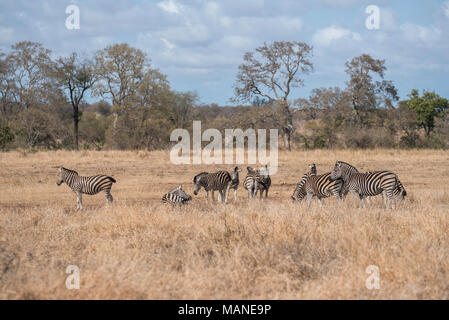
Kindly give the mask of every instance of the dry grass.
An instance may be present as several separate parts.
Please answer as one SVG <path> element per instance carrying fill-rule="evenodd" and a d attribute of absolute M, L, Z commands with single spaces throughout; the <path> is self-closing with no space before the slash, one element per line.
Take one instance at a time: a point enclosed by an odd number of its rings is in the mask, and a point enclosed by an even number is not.
<path fill-rule="evenodd" d="M 228 166 L 175 166 L 170 164 L 168 152 L 50 152 L 30 154 L 15 152 L 0 154 L 0 299 L 88 299 L 187 299 L 330 299 L 449 299 L 449 206 L 448 169 L 449 151 L 406 151 L 376 150 L 371 151 L 321 151 L 280 153 L 280 171 L 274 176 L 269 200 L 247 202 L 244 190 L 239 189 L 239 202 L 226 205 L 206 203 L 203 190 L 186 208 L 173 209 L 160 203 L 161 195 L 181 182 L 189 194 L 193 192 L 192 176 L 203 170 L 211 171 Z M 289 200 L 295 184 L 312 161 L 317 163 L 319 172 L 329 171 L 336 160 L 344 160 L 364 170 L 390 169 L 398 173 L 410 196 L 397 210 L 383 210 L 381 198 L 375 199 L 367 209 L 360 209 L 348 200 L 340 208 L 334 199 L 326 199 L 323 210 L 315 203 L 309 211 L 306 204 L 294 205 Z M 50 167 L 62 164 L 86 175 L 101 173 L 113 175 L 119 181 L 113 186 L 114 206 L 106 210 L 104 195 L 84 196 L 84 212 L 75 212 L 75 196 L 66 185 L 56 187 L 56 171 Z M 69 290 L 65 288 L 66 266 L 75 264 L 81 269 L 81 290 Z M 380 269 L 380 290 L 367 290 L 365 268 L 376 264 Z"/>

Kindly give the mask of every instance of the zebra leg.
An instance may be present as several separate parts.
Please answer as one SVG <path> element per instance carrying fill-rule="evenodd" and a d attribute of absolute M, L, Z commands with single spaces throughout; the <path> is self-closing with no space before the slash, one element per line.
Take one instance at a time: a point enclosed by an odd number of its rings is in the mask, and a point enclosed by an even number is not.
<path fill-rule="evenodd" d="M 215 190 L 211 190 L 212 200 L 212 202 L 215 202 L 214 191 Z"/>
<path fill-rule="evenodd" d="M 321 197 L 316 198 L 318 199 L 318 202 L 321 209 L 323 205 L 322 206 L 322 201 Z"/>
<path fill-rule="evenodd" d="M 263 197 L 264 189 L 261 189 L 259 190 L 260 194 L 260 200 L 263 200 Z"/>
<path fill-rule="evenodd" d="M 356 199 L 356 192 L 355 191 L 351 191 L 352 202 L 355 203 Z"/>
<path fill-rule="evenodd" d="M 361 195 L 360 194 L 360 199 L 362 204 L 362 208 L 365 208 L 365 197 Z"/>
<path fill-rule="evenodd" d="M 82 202 L 82 193 L 77 191 L 76 193 L 77 197 L 77 210 L 81 210 L 83 209 Z"/>
<path fill-rule="evenodd" d="M 229 193 L 231 185 L 231 184 L 230 182 L 227 186 L 226 191 L 225 189 L 225 194 L 224 203 L 227 204 Z"/>
<path fill-rule="evenodd" d="M 224 191 L 220 190 L 218 192 L 218 202 L 222 202 L 221 203 L 223 202 L 223 192 Z"/>
<path fill-rule="evenodd" d="M 386 192 L 386 196 L 388 199 L 388 204 L 387 209 L 389 209 L 391 203 L 392 209 L 395 209 L 396 205 L 394 201 L 395 200 L 394 195 L 394 190 L 389 190 L 387 191 Z"/>
<path fill-rule="evenodd" d="M 107 203 L 107 205 L 109 205 L 113 202 L 113 198 L 111 194 L 110 195 L 110 190 L 105 190 L 105 194 Z"/>
<path fill-rule="evenodd" d="M 237 189 L 234 189 L 234 201 L 237 201 Z"/>
<path fill-rule="evenodd" d="M 257 195 L 258 187 L 259 189 L 258 182 L 256 181 L 254 181 L 254 189 L 252 197 L 256 197 Z"/>
<path fill-rule="evenodd" d="M 313 194 L 309 194 L 308 192 L 307 196 L 308 204 L 308 208 L 310 208 L 313 196 Z"/>
<path fill-rule="evenodd" d="M 268 197 L 268 187 L 265 191 L 265 199 L 269 198 Z"/>

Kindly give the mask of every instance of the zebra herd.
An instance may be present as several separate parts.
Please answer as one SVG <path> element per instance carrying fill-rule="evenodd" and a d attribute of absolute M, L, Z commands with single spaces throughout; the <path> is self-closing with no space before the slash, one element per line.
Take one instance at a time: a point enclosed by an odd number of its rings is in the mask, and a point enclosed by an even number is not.
<path fill-rule="evenodd" d="M 324 174 L 317 174 L 316 164 L 309 165 L 309 171 L 304 174 L 295 188 L 291 199 L 296 203 L 307 197 L 309 207 L 314 196 L 322 207 L 322 199 L 334 196 L 340 203 L 350 192 L 354 200 L 359 195 L 363 208 L 365 204 L 365 198 L 368 202 L 370 197 L 382 194 L 386 208 L 395 207 L 397 198 L 402 202 L 407 194 L 404 187 L 395 173 L 387 170 L 361 173 L 353 166 L 345 162 L 337 161 L 332 171 Z M 78 172 L 62 167 L 57 167 L 59 174 L 57 183 L 58 187 L 64 182 L 77 194 L 77 209 L 82 210 L 82 194 L 88 194 L 92 195 L 104 191 L 108 205 L 113 202 L 113 198 L 110 192 L 112 185 L 116 180 L 110 176 L 100 175 L 85 177 L 79 176 Z M 229 171 L 221 170 L 214 173 L 202 172 L 194 176 L 193 180 L 194 186 L 194 195 L 197 195 L 202 188 L 206 191 L 206 200 L 211 192 L 212 201 L 215 201 L 214 192 L 218 190 L 218 200 L 223 203 L 227 203 L 230 190 L 234 189 L 234 201 L 237 201 L 237 191 L 240 183 L 239 178 L 240 168 L 236 167 Z M 268 198 L 268 192 L 271 185 L 271 178 L 269 172 L 269 168 L 267 166 L 257 169 L 247 166 L 247 174 L 242 184 L 248 194 L 248 198 L 255 198 L 260 192 L 260 199 Z M 182 184 L 162 196 L 162 202 L 174 205 L 181 205 L 189 203 L 193 198 L 182 189 Z"/>

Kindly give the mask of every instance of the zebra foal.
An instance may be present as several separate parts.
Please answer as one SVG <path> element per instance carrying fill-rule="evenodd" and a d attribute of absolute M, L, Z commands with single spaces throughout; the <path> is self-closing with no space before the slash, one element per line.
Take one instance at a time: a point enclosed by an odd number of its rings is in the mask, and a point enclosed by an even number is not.
<path fill-rule="evenodd" d="M 83 176 L 79 176 L 77 172 L 60 166 L 55 168 L 57 168 L 59 173 L 57 182 L 55 183 L 59 186 L 64 182 L 68 185 L 77 196 L 77 210 L 82 210 L 83 207 L 82 202 L 82 194 L 94 195 L 100 193 L 98 192 L 104 191 L 107 202 L 107 204 L 113 203 L 113 198 L 110 192 L 112 184 L 116 182 L 114 178 L 105 175 Z"/>
<path fill-rule="evenodd" d="M 219 201 L 227 203 L 228 196 L 232 181 L 231 176 L 228 171 L 221 170 L 214 173 L 203 172 L 195 176 L 193 180 L 194 186 L 194 195 L 197 195 L 199 191 L 203 188 L 206 192 L 206 200 L 208 198 L 209 190 L 212 194 L 212 201 L 215 201 L 214 195 L 214 191 L 219 191 Z"/>

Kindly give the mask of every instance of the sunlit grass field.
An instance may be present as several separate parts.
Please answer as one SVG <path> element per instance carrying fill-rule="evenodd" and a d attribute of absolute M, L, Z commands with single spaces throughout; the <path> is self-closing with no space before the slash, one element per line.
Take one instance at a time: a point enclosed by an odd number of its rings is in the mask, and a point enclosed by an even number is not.
<path fill-rule="evenodd" d="M 449 152 L 424 150 L 399 151 L 395 150 L 331 151 L 282 151 L 279 156 L 279 170 L 273 177 L 268 201 L 248 200 L 245 190 L 240 186 L 237 203 L 231 196 L 228 205 L 206 202 L 204 191 L 194 197 L 192 179 L 198 172 L 232 168 L 225 165 L 171 165 L 168 151 L 147 152 L 93 151 L 70 152 L 66 151 L 30 153 L 14 152 L 0 153 L 0 299 L 449 299 Z M 289 200 L 295 186 L 311 162 L 316 162 L 319 174 L 330 171 L 337 159 L 354 165 L 362 171 L 388 169 L 397 173 L 408 194 L 405 201 L 395 210 L 384 210 L 381 196 L 376 198 L 364 209 L 350 197 L 340 206 L 335 199 L 325 199 L 323 209 L 314 201 L 309 210 L 306 203 L 294 204 Z M 84 211 L 76 212 L 76 196 L 66 185 L 56 186 L 58 164 L 76 170 L 82 175 L 104 174 L 111 175 L 117 180 L 112 189 L 114 204 L 108 208 L 103 194 L 83 197 Z M 187 206 L 174 208 L 161 203 L 161 196 L 181 183 L 194 200 Z M 66 289 L 66 267 L 74 264 L 80 268 L 80 290 Z M 376 265 L 380 271 L 380 289 L 371 291 L 366 286 L 366 267 Z M 242 165 L 241 182 L 246 174 L 246 166 Z"/>

